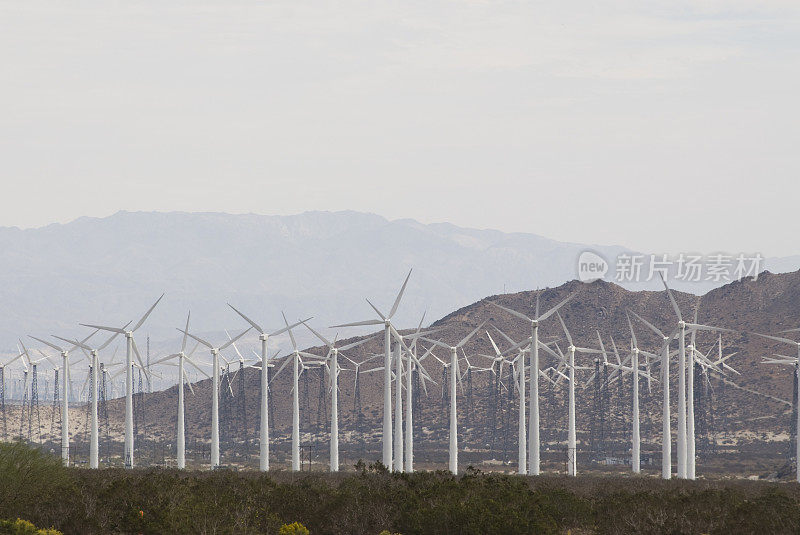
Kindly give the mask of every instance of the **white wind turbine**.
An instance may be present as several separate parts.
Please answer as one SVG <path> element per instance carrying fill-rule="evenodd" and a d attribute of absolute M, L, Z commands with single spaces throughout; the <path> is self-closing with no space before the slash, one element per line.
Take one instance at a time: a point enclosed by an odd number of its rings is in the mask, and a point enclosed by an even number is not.
<path fill-rule="evenodd" d="M 681 332 L 678 329 L 669 336 L 664 335 L 664 333 L 652 324 L 634 312 L 630 311 L 635 317 L 651 330 L 654 334 L 662 339 L 662 343 L 659 353 L 660 353 L 661 377 L 663 388 L 662 417 L 662 479 L 670 479 L 672 474 L 672 467 L 671 444 L 672 446 L 670 411 L 670 346 L 673 339 Z"/>
<path fill-rule="evenodd" d="M 395 471 L 404 471 L 407 464 L 413 468 L 413 436 L 409 436 L 408 433 L 413 433 L 412 410 L 412 372 L 415 365 L 419 367 L 423 380 L 432 380 L 422 365 L 420 361 L 416 359 L 414 351 L 405 343 L 406 339 L 412 340 L 412 344 L 416 344 L 417 340 L 442 329 L 437 329 L 420 332 L 425 313 L 422 318 L 415 333 L 407 335 L 401 335 L 394 327 L 390 326 L 392 334 L 396 341 L 395 348 L 395 367 L 394 378 L 396 383 L 395 388 L 395 404 L 394 457 L 393 466 Z M 407 432 L 404 442 L 403 429 L 403 422 L 402 381 L 404 376 L 406 380 L 406 416 Z M 403 349 L 408 357 L 407 372 L 403 375 Z M 411 454 L 404 452 L 407 446 L 412 448 Z"/>
<path fill-rule="evenodd" d="M 141 369 L 145 371 L 145 375 L 149 373 L 144 364 L 133 337 L 133 333 L 141 327 L 165 294 L 162 294 L 133 327 L 132 329 L 128 329 L 129 322 L 120 328 L 88 324 L 80 324 L 91 328 L 113 332 L 125 335 L 126 339 L 126 384 L 125 421 L 125 446 L 124 450 L 125 468 L 134 468 L 134 447 L 133 424 L 133 401 L 132 352 L 135 353 Z"/>
<path fill-rule="evenodd" d="M 330 436 L 330 472 L 337 472 L 339 469 L 339 444 L 338 421 L 338 376 L 341 369 L 338 358 L 340 355 L 345 356 L 343 352 L 357 347 L 370 341 L 375 337 L 370 337 L 339 347 L 335 346 L 338 340 L 338 334 L 332 343 L 306 323 L 302 323 L 321 341 L 328 347 L 328 353 L 325 358 L 328 362 L 329 381 L 331 390 L 331 413 Z"/>
<path fill-rule="evenodd" d="M 229 304 L 229 307 L 233 310 L 259 332 L 259 339 L 261 342 L 261 364 L 260 419 L 260 428 L 259 432 L 260 444 L 260 449 L 259 466 L 261 471 L 269 471 L 269 423 L 268 419 L 269 409 L 268 403 L 269 373 L 268 352 L 267 345 L 269 338 L 277 336 L 299 325 L 302 321 L 298 321 L 290 326 L 289 325 L 268 333 L 262 327 L 233 306 Z M 308 321 L 313 318 L 308 318 L 304 321 Z"/>
<path fill-rule="evenodd" d="M 102 350 L 106 347 L 117 337 L 119 333 L 113 333 L 105 342 L 98 346 L 93 348 L 86 343 L 75 340 L 71 340 L 56 336 L 54 337 L 89 352 L 90 360 L 90 386 L 91 390 L 90 425 L 90 454 L 89 467 L 93 469 L 99 468 L 99 440 L 98 417 L 98 373 L 99 367 L 98 352 Z"/>
<path fill-rule="evenodd" d="M 530 406 L 528 443 L 528 455 L 527 470 L 530 475 L 540 475 L 540 457 L 539 390 L 538 372 L 539 368 L 539 355 L 538 332 L 539 322 L 543 321 L 555 313 L 577 294 L 574 293 L 554 306 L 543 314 L 539 314 L 539 294 L 537 292 L 534 318 L 490 301 L 491 304 L 523 320 L 530 322 L 531 328 L 531 349 L 529 354 L 531 370 L 538 370 L 532 373 L 531 379 Z M 524 391 L 522 389 L 522 410 L 525 411 Z M 522 366 L 523 378 L 520 384 L 524 385 L 525 377 L 524 366 Z"/>
<path fill-rule="evenodd" d="M 207 378 L 210 378 L 208 374 L 197 365 L 191 358 L 199 345 L 198 341 L 190 352 L 186 353 L 186 344 L 188 336 L 190 313 L 188 313 L 180 349 L 178 353 L 170 354 L 156 361 L 151 365 L 155 366 L 166 362 L 173 359 L 178 359 L 178 383 L 177 387 L 178 397 L 176 434 L 176 452 L 177 468 L 184 469 L 186 464 L 185 459 L 185 402 L 184 383 L 188 384 L 191 391 L 194 393 L 193 388 L 185 369 L 185 363 L 187 362 L 203 375 Z"/>
<path fill-rule="evenodd" d="M 30 336 L 32 338 L 52 348 L 60 353 L 62 357 L 62 377 L 63 393 L 62 410 L 61 433 L 61 442 L 62 460 L 67 467 L 69 464 L 69 422 L 68 401 L 70 392 L 69 387 L 71 383 L 69 367 L 69 353 L 75 350 L 79 346 L 74 346 L 68 349 L 65 349 L 45 340 Z M 81 341 L 84 343 L 89 340 L 97 331 L 97 329 Z"/>
<path fill-rule="evenodd" d="M 638 342 L 629 316 L 626 316 L 631 335 L 631 352 L 628 360 L 629 366 L 608 363 L 608 365 L 621 371 L 623 374 L 630 373 L 632 377 L 632 391 L 631 444 L 631 463 L 632 471 L 636 474 L 641 473 L 641 447 L 640 424 L 639 393 L 639 376 L 650 377 L 640 369 L 639 355 L 643 355 L 647 358 L 658 358 L 657 355 L 641 350 L 638 346 Z M 607 360 L 604 347 L 600 338 L 604 360 Z M 612 338 L 612 344 L 616 355 L 617 349 Z"/>
<path fill-rule="evenodd" d="M 555 312 L 561 324 L 566 337 L 569 344 L 568 349 L 568 359 L 567 366 L 569 370 L 569 395 L 568 434 L 568 475 L 573 476 L 577 476 L 577 460 L 575 406 L 575 352 L 590 354 L 602 354 L 601 350 L 579 347 L 574 344 L 572 337 L 559 313 Z M 585 367 L 578 367 L 578 369 L 590 369 Z"/>
<path fill-rule="evenodd" d="M 367 299 L 367 301 L 380 318 L 337 325 L 331 328 L 342 327 L 376 325 L 384 325 L 384 387 L 383 396 L 384 400 L 383 407 L 382 462 L 391 471 L 393 467 L 392 445 L 392 415 L 391 382 L 392 373 L 391 368 L 392 361 L 391 350 L 391 320 L 398 308 L 407 284 L 411 274 L 410 270 L 388 314 L 384 315 Z"/>
<path fill-rule="evenodd" d="M 714 331 L 733 332 L 729 329 L 706 326 L 697 323 L 698 310 L 699 303 L 694 312 L 694 322 L 689 324 L 691 336 L 689 356 L 687 367 L 687 435 L 687 475 L 688 479 L 694 480 L 696 476 L 696 448 L 695 425 L 694 400 L 694 374 L 696 359 L 696 354 L 700 354 L 696 349 L 696 335 L 697 331 Z"/>
<path fill-rule="evenodd" d="M 793 365 L 796 376 L 800 382 L 800 342 L 789 338 L 763 334 L 753 333 L 760 337 L 788 344 L 794 345 L 797 351 L 797 356 L 793 357 L 788 356 L 778 355 L 779 359 L 766 358 L 762 360 L 766 363 L 775 364 Z M 796 479 L 800 484 L 800 440 L 796 440 L 796 449 L 795 453 L 796 465 Z M 793 402 L 795 407 L 800 407 L 800 390 L 798 388 L 797 397 Z M 799 328 L 782 331 L 778 334 L 784 334 L 800 332 Z M 800 410 L 798 410 L 797 423 L 800 424 Z M 800 429 L 799 425 L 796 429 Z"/>
<path fill-rule="evenodd" d="M 272 380 L 275 380 L 288 363 L 292 362 L 293 367 L 292 386 L 293 406 L 292 415 L 292 448 L 291 453 L 292 471 L 300 471 L 300 429 L 299 386 L 299 376 L 306 367 L 302 360 L 302 355 L 312 359 L 317 359 L 322 358 L 317 355 L 301 352 L 298 348 L 291 327 L 286 319 L 284 314 L 283 319 L 292 344 L 293 350 L 290 356 L 287 356 L 284 362 L 273 376 Z"/>
<path fill-rule="evenodd" d="M 687 366 L 685 337 L 687 329 L 694 330 L 707 330 L 712 331 L 727 330 L 697 324 L 684 321 L 680 310 L 674 297 L 663 276 L 660 275 L 669 299 L 678 320 L 678 338 L 679 342 L 678 365 L 678 379 L 677 454 L 678 459 L 677 474 L 679 478 L 687 478 L 694 479 L 694 441 L 693 430 L 694 426 L 693 417 L 693 399 L 691 400 L 692 406 L 691 411 L 688 415 L 692 416 L 691 423 L 687 423 L 687 369 L 691 372 L 690 377 L 693 385 L 693 361 L 691 366 Z M 689 430 L 693 431 L 690 437 Z M 691 446 L 688 444 L 691 438 Z"/>
<path fill-rule="evenodd" d="M 219 375 L 220 371 L 219 352 L 227 348 L 247 333 L 252 328 L 248 327 L 238 335 L 219 346 L 215 346 L 208 342 L 182 329 L 177 329 L 192 338 L 209 349 L 212 356 L 212 404 L 211 449 L 211 468 L 214 469 L 218 468 L 220 463 L 219 438 Z"/>
<path fill-rule="evenodd" d="M 450 420 L 449 443 L 449 469 L 451 473 L 457 474 L 458 468 L 457 412 L 456 391 L 457 381 L 460 377 L 458 361 L 458 349 L 464 346 L 483 326 L 486 322 L 484 321 L 460 341 L 456 344 L 451 346 L 444 343 L 438 340 L 434 340 L 422 337 L 428 342 L 450 350 L 450 367 L 451 369 L 449 391 L 450 395 Z"/>
<path fill-rule="evenodd" d="M 500 352 L 496 344 L 487 331 L 487 334 L 495 352 L 498 357 L 502 357 L 506 353 L 510 353 L 516 350 L 518 353 L 516 358 L 512 359 L 511 363 L 513 368 L 512 378 L 514 379 L 516 390 L 519 395 L 518 424 L 518 473 L 521 475 L 528 473 L 527 467 L 526 426 L 526 382 L 525 363 L 523 346 L 529 343 L 530 338 L 526 338 L 519 342 L 516 342 L 496 326 L 493 326 L 498 333 L 509 342 L 512 346 L 503 353 Z M 538 355 L 536 361 L 538 364 Z"/>

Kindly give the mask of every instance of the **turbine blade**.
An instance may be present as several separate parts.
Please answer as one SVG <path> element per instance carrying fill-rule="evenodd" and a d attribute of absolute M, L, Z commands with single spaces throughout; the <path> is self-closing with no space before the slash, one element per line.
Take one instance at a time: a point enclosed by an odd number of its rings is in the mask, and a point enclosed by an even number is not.
<path fill-rule="evenodd" d="M 632 310 L 628 309 L 629 312 L 652 331 L 663 339 L 665 336 L 661 330 L 660 330 L 651 323 L 643 318 Z"/>
<path fill-rule="evenodd" d="M 310 317 L 303 320 L 298 321 L 292 324 L 281 328 L 269 334 L 270 337 L 276 336 L 282 334 L 287 331 L 294 328 L 303 323 L 310 321 L 314 317 Z"/>
<path fill-rule="evenodd" d="M 670 301 L 679 321 L 683 321 L 681 312 L 673 295 L 664 278 L 662 273 L 659 271 L 659 275 L 666 290 Z"/>
<path fill-rule="evenodd" d="M 187 335 L 189 327 L 190 315 L 190 310 L 187 315 L 186 325 L 185 326 L 184 333 L 181 346 L 181 352 L 184 352 L 185 350 L 187 339 Z"/>
<path fill-rule="evenodd" d="M 387 318 L 391 319 L 396 312 L 398 308 L 410 277 L 412 270 L 409 270 L 408 274 L 397 296 L 389 313 Z"/>
<path fill-rule="evenodd" d="M 228 302 L 228 306 L 248 323 L 261 334 L 265 334 L 264 333 L 263 329 L 251 319 L 234 307 Z"/>
<path fill-rule="evenodd" d="M 546 312 L 542 316 L 537 318 L 539 321 L 543 321 L 555 313 L 562 307 L 574 298 L 578 293 L 577 291 L 566 298 Z"/>
<path fill-rule="evenodd" d="M 791 344 L 798 345 L 797 341 L 786 338 L 779 337 L 757 333 L 752 333 L 754 334 L 761 337 L 778 341 Z"/>
<path fill-rule="evenodd" d="M 569 343 L 569 344 L 574 346 L 572 338 L 561 316 L 557 311 L 556 313 L 558 318 L 560 322 L 565 333 L 565 335 Z"/>
<path fill-rule="evenodd" d="M 293 335 L 292 329 L 290 328 L 284 312 L 282 311 L 281 313 L 283 318 L 294 350 L 297 351 L 297 346 L 296 341 Z"/>
<path fill-rule="evenodd" d="M 63 352 L 64 350 L 58 346 L 45 340 L 29 335 L 29 337 L 42 343 L 60 352 Z"/>
<path fill-rule="evenodd" d="M 131 330 L 131 332 L 135 332 L 137 329 L 141 327 L 148 317 L 164 296 L 164 292 L 156 301 L 141 318 L 135 325 Z"/>
<path fill-rule="evenodd" d="M 213 346 L 208 342 L 188 332 L 181 329 L 176 329 L 190 337 L 200 343 L 204 345 L 210 349 L 213 349 Z"/>
<path fill-rule="evenodd" d="M 514 316 L 529 322 L 535 321 L 524 314 L 523 314 L 514 310 L 504 306 L 496 303 L 492 301 L 488 301 L 489 304 L 501 309 Z"/>
<path fill-rule="evenodd" d="M 79 325 L 92 328 L 97 330 L 101 330 L 115 332 L 122 334 L 125 334 L 125 330 L 120 328 L 103 326 L 90 324 L 82 324 L 82 323 Z"/>
<path fill-rule="evenodd" d="M 323 336 L 307 324 L 308 323 L 303 322 L 303 325 L 308 329 L 320 340 L 329 348 L 333 348 L 333 344 L 329 341 Z"/>
<path fill-rule="evenodd" d="M 460 341 L 460 342 L 454 347 L 459 348 L 463 346 L 485 325 L 486 321 L 485 319 L 480 325 L 479 325 L 471 332 Z"/>
<path fill-rule="evenodd" d="M 221 346 L 219 348 L 220 351 L 232 345 L 233 344 L 248 332 L 252 329 L 252 327 L 248 327 L 238 335 L 227 342 Z"/>

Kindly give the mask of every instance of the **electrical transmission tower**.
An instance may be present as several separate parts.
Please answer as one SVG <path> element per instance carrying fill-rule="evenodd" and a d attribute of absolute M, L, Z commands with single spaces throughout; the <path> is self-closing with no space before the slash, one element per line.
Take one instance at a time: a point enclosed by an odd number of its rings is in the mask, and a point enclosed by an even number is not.
<path fill-rule="evenodd" d="M 792 408 L 792 413 L 790 427 L 790 441 L 789 459 L 796 457 L 796 441 L 798 440 L 797 433 L 798 435 L 797 422 L 798 407 L 797 405 L 798 385 L 797 368 L 798 364 L 795 364 L 795 369 L 793 374 L 793 385 Z"/>
<path fill-rule="evenodd" d="M 0 416 L 2 419 L 2 425 L 3 441 L 7 441 L 7 420 L 5 402 L 5 386 L 4 367 L 0 367 Z"/>
<path fill-rule="evenodd" d="M 489 451 L 493 457 L 495 453 L 498 413 L 500 388 L 500 381 L 499 374 L 493 373 L 491 378 L 488 383 L 490 388 L 489 397 L 489 409 L 487 431 L 488 435 L 486 441 L 489 446 Z"/>
<path fill-rule="evenodd" d="M 599 359 L 594 359 L 594 376 L 595 380 L 593 381 L 594 391 L 589 432 L 589 439 L 590 451 L 595 459 L 599 451 L 599 423 L 601 407 L 601 397 L 600 367 L 600 363 Z"/>
<path fill-rule="evenodd" d="M 25 435 L 26 409 L 29 410 L 28 405 L 28 392 L 27 390 L 28 370 L 24 370 L 23 390 L 23 395 L 21 411 L 20 415 L 19 436 L 20 440 L 24 439 Z M 30 443 L 30 436 L 28 433 L 28 440 Z"/>
<path fill-rule="evenodd" d="M 36 442 L 39 443 L 41 438 L 40 434 L 41 430 L 41 420 L 39 408 L 38 380 L 37 377 L 37 364 L 32 364 L 32 372 L 31 395 L 29 414 L 29 431 L 28 429 L 29 440 L 33 440 L 31 429 L 34 419 L 36 424 Z"/>
<path fill-rule="evenodd" d="M 473 393 L 472 372 L 472 368 L 468 367 L 467 373 L 466 404 L 466 424 L 468 427 L 472 427 L 474 416 L 474 404 Z"/>
<path fill-rule="evenodd" d="M 53 401 L 51 414 L 50 433 L 51 437 L 55 437 L 55 425 L 57 421 L 60 427 L 61 419 L 61 414 L 59 410 L 60 401 L 59 390 L 59 370 L 55 368 L 54 373 Z"/>
<path fill-rule="evenodd" d="M 235 400 L 237 408 L 237 420 L 241 428 L 240 437 L 242 441 L 242 453 L 245 458 L 249 458 L 249 442 L 248 437 L 249 435 L 247 417 L 246 388 L 245 379 L 244 362 L 240 359 L 238 374 L 238 394 Z"/>
<path fill-rule="evenodd" d="M 301 425 L 301 441 L 300 445 L 301 459 L 301 469 L 302 465 L 303 452 L 305 449 L 306 457 L 310 469 L 310 456 L 311 454 L 309 446 L 303 447 L 302 434 L 303 428 L 307 431 L 311 431 L 311 417 L 310 404 L 309 387 L 310 375 L 308 372 L 303 375 L 303 397 L 301 402 L 301 406 L 306 408 L 300 412 L 304 416 L 301 421 L 304 421 L 304 425 Z M 311 441 L 311 442 L 313 446 L 313 441 Z"/>
<path fill-rule="evenodd" d="M 321 366 L 317 368 L 319 376 L 319 381 L 316 422 L 313 439 L 315 457 L 318 455 L 319 449 L 323 439 L 321 435 L 327 420 L 327 389 L 325 383 L 325 368 Z"/>
<path fill-rule="evenodd" d="M 695 366 L 693 371 L 694 375 L 694 385 L 695 423 L 697 446 L 698 453 L 706 453 L 708 450 L 708 417 L 707 413 L 708 409 L 708 394 L 707 385 L 705 379 L 705 374 L 699 366 Z"/>
<path fill-rule="evenodd" d="M 101 429 L 100 433 L 104 437 L 102 450 L 104 451 L 108 447 L 109 435 L 109 422 L 107 400 L 107 388 L 105 368 L 103 363 L 100 363 L 99 368 L 99 375 L 100 379 L 98 397 L 98 418 Z"/>
<path fill-rule="evenodd" d="M 443 366 L 442 373 L 442 412 L 449 408 L 449 399 L 448 376 L 448 367 Z"/>
<path fill-rule="evenodd" d="M 356 366 L 355 371 L 356 376 L 354 381 L 353 410 L 353 415 L 356 431 L 360 437 L 361 451 L 361 455 L 364 456 L 366 452 L 366 446 L 364 438 L 363 420 L 361 396 L 361 387 L 358 375 L 360 373 L 359 366 Z"/>
<path fill-rule="evenodd" d="M 231 408 L 232 402 L 230 374 L 230 368 L 227 364 L 222 372 L 220 380 L 220 388 L 219 419 L 221 423 L 220 428 L 220 441 L 222 445 L 230 444 L 232 435 L 231 431 L 234 425 L 231 419 Z"/>

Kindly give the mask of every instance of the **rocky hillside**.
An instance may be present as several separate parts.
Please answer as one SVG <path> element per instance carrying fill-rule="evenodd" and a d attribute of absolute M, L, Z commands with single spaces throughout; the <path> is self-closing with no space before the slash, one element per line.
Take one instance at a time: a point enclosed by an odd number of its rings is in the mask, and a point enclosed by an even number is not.
<path fill-rule="evenodd" d="M 787 400 L 793 395 L 790 369 L 760 364 L 761 357 L 776 352 L 792 354 L 793 348 L 753 336 L 746 331 L 775 332 L 800 325 L 800 272 L 777 275 L 764 272 L 755 280 L 747 280 L 715 289 L 702 297 L 676 292 L 676 299 L 686 319 L 690 320 L 697 306 L 699 322 L 736 330 L 723 336 L 723 353 L 739 352 L 730 362 L 742 375 L 730 374 L 729 379 L 744 388 Z M 542 312 L 574 292 L 578 296 L 560 310 L 578 346 L 597 347 L 596 330 L 601 332 L 609 349 L 612 336 L 624 357 L 631 341 L 624 311 L 631 309 L 666 331 L 676 328 L 676 321 L 665 292 L 631 292 L 602 280 L 588 285 L 575 281 L 539 292 Z M 699 377 L 696 389 L 706 394 L 698 404 L 698 436 L 708 430 L 719 444 L 757 447 L 787 439 L 790 407 L 784 403 L 711 379 L 706 389 Z M 471 389 L 466 378 L 458 396 L 462 441 L 466 448 L 492 450 L 515 447 L 517 399 L 505 371 L 499 386 L 490 372 L 473 372 Z M 497 326 L 517 341 L 528 335 L 529 326 L 488 303 L 492 301 L 532 316 L 537 291 L 490 296 L 438 320 L 430 326 L 441 330 L 434 336 L 448 342 L 456 342 L 482 322 Z M 340 423 L 344 441 L 377 441 L 381 422 L 381 373 L 361 374 L 361 428 L 355 410 L 353 373 L 348 370 L 340 373 Z M 430 357 L 424 364 L 438 385 L 428 385 L 428 392 L 418 397 L 419 414 L 414 419 L 425 439 L 419 448 L 445 448 L 447 428 L 446 410 L 442 398 L 442 367 Z M 323 433 L 328 429 L 328 394 L 318 369 L 304 371 L 300 391 L 303 431 Z M 555 447 L 565 437 L 566 415 L 564 385 L 553 388 L 542 380 L 542 409 L 543 439 Z M 628 377 L 611 385 L 605 412 L 605 438 L 623 444 L 627 439 L 627 418 L 630 401 Z M 167 441 L 173 440 L 176 400 L 176 387 L 147 396 L 148 432 Z M 190 435 L 206 441 L 210 431 L 210 381 L 194 384 L 195 395 L 187 394 L 187 422 Z M 276 442 L 290 440 L 291 390 L 289 366 L 271 385 Z M 599 417 L 594 384 L 585 385 L 592 371 L 580 371 L 577 421 L 582 450 L 590 447 L 590 431 Z M 643 440 L 654 449 L 659 441 L 656 419 L 661 417 L 661 383 L 652 382 L 650 393 L 642 382 Z M 251 440 L 257 438 L 259 377 L 258 371 L 247 367 L 244 374 L 247 423 Z M 486 335 L 483 331 L 463 348 L 477 367 L 489 364 L 479 354 L 492 352 Z M 555 315 L 541 324 L 543 340 L 561 340 L 561 347 L 567 346 Z M 348 354 L 357 362 L 381 351 L 383 337 L 378 337 Z M 642 325 L 635 325 L 641 348 L 655 350 L 659 343 Z M 698 337 L 698 348 L 716 355 L 716 335 L 702 332 Z M 111 401 L 111 419 L 117 431 L 121 431 L 122 400 Z M 594 367 L 593 357 L 578 355 L 578 363 Z M 228 418 L 233 422 L 238 414 L 234 397 Z M 551 358 L 542 353 L 543 367 L 553 363 Z M 676 380 L 673 367 L 673 404 L 676 398 Z M 310 352 L 323 355 L 323 347 L 311 347 Z M 236 377 L 231 388 L 238 395 L 239 383 Z M 437 350 L 433 353 L 444 359 L 447 353 Z M 495 336 L 502 348 L 510 345 Z"/>

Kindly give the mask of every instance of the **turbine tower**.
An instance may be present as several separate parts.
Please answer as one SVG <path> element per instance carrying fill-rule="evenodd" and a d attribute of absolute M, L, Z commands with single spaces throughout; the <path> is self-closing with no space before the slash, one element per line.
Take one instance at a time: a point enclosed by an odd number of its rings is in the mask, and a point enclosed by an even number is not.
<path fill-rule="evenodd" d="M 800 342 L 784 337 L 754 333 L 758 336 L 780 342 L 788 344 L 794 345 L 797 351 L 797 356 L 794 357 L 781 355 L 777 355 L 780 360 L 772 359 L 764 359 L 765 363 L 786 364 L 791 365 L 800 385 Z M 796 465 L 796 479 L 800 484 L 800 440 L 797 440 L 795 453 Z M 778 334 L 784 334 L 800 332 L 800 328 L 782 331 Z M 793 405 L 800 407 L 800 387 L 798 390 L 798 397 L 793 401 Z M 797 428 L 800 429 L 800 410 L 798 414 Z"/>
<path fill-rule="evenodd" d="M 540 426 L 539 421 L 540 417 L 539 404 L 539 332 L 539 322 L 543 321 L 555 313 L 568 302 L 576 296 L 575 292 L 543 314 L 539 314 L 539 294 L 537 292 L 534 318 L 490 301 L 489 303 L 520 319 L 530 322 L 531 330 L 531 342 L 529 355 L 530 361 L 531 378 L 530 407 L 528 441 L 528 456 L 527 469 L 529 475 L 540 475 Z M 522 387 L 520 404 L 524 413 L 525 401 L 524 387 Z M 525 385 L 525 365 L 521 366 L 522 378 L 519 385 Z"/>
<path fill-rule="evenodd" d="M 602 354 L 602 350 L 578 347 L 574 344 L 572 337 L 559 313 L 556 313 L 569 344 L 568 349 L 569 387 L 568 440 L 568 475 L 573 476 L 577 476 L 577 463 L 575 399 L 575 352 L 590 354 Z M 578 369 L 592 369 L 585 367 L 581 367 Z"/>
<path fill-rule="evenodd" d="M 259 332 L 259 339 L 261 342 L 261 381 L 260 404 L 260 429 L 259 433 L 260 445 L 259 467 L 261 471 L 269 471 L 269 396 L 268 392 L 269 384 L 269 361 L 267 345 L 269 338 L 277 336 L 299 325 L 302 321 L 298 321 L 290 326 L 288 325 L 272 332 L 267 332 L 258 324 L 233 306 L 228 304 L 230 308 L 251 325 L 255 330 Z M 309 318 L 303 321 L 308 321 L 313 318 Z"/>
<path fill-rule="evenodd" d="M 99 468 L 99 441 L 98 418 L 98 371 L 99 367 L 98 352 L 108 346 L 119 334 L 114 332 L 106 341 L 96 348 L 91 347 L 85 343 L 56 336 L 59 340 L 66 342 L 89 352 L 90 358 L 90 386 L 91 390 L 90 395 L 91 399 L 90 414 L 90 451 L 89 468 L 94 469 Z"/>
<path fill-rule="evenodd" d="M 32 336 L 30 337 L 54 349 L 60 353 L 62 357 L 63 404 L 62 409 L 61 432 L 61 442 L 62 460 L 66 467 L 69 465 L 69 419 L 68 404 L 71 380 L 69 370 L 69 353 L 79 346 L 74 346 L 68 349 L 62 348 L 50 342 Z M 97 331 L 97 329 L 81 341 L 83 343 L 87 342 Z"/>
<path fill-rule="evenodd" d="M 212 397 L 211 450 L 211 468 L 215 469 L 219 467 L 220 458 L 219 443 L 219 384 L 220 374 L 219 352 L 225 349 L 250 331 L 250 326 L 238 335 L 219 346 L 215 346 L 208 342 L 184 330 L 177 329 L 192 338 L 209 349 L 212 356 Z"/>
<path fill-rule="evenodd" d="M 423 338 L 423 339 L 433 344 L 450 350 L 450 382 L 449 386 L 450 400 L 450 415 L 449 419 L 450 423 L 449 438 L 449 469 L 451 473 L 457 474 L 458 470 L 458 463 L 457 414 L 456 385 L 457 379 L 460 383 L 460 375 L 458 361 L 458 349 L 464 346 L 483 326 L 486 322 L 484 321 L 460 341 L 456 344 L 451 346 L 441 342 L 442 341 Z"/>
<path fill-rule="evenodd" d="M 304 325 L 328 348 L 328 352 L 325 358 L 328 364 L 329 384 L 331 391 L 331 412 L 330 435 L 330 472 L 339 472 L 339 443 L 338 420 L 338 376 L 341 370 L 338 359 L 340 355 L 345 356 L 343 352 L 357 347 L 371 340 L 375 337 L 370 337 L 341 347 L 337 347 L 338 335 L 331 342 L 303 321 Z"/>
<path fill-rule="evenodd" d="M 662 339 L 662 344 L 659 351 L 660 355 L 661 375 L 663 392 L 662 413 L 662 479 L 670 479 L 672 475 L 672 465 L 671 444 L 672 446 L 670 411 L 670 346 L 673 339 L 680 334 L 680 329 L 674 331 L 671 335 L 667 336 L 659 329 L 651 323 L 632 311 L 631 314 L 651 330 L 654 334 Z"/>
<path fill-rule="evenodd" d="M 145 369 L 145 365 L 139 352 L 133 336 L 134 332 L 140 328 L 164 296 L 163 293 L 132 328 L 128 331 L 129 322 L 121 328 L 87 324 L 80 324 L 88 327 L 123 334 L 126 338 L 126 391 L 125 414 L 125 439 L 124 458 L 125 468 L 134 468 L 134 440 L 133 417 L 133 377 L 132 373 L 133 367 L 132 353 L 135 353 L 141 369 Z M 64 400 L 68 398 L 65 385 Z M 66 383 L 67 370 L 65 368 L 64 373 Z"/>
<path fill-rule="evenodd" d="M 342 327 L 377 325 L 384 325 L 384 364 L 383 419 L 382 442 L 382 463 L 391 471 L 393 467 L 392 445 L 392 412 L 391 383 L 392 375 L 391 366 L 392 362 L 391 349 L 391 320 L 398 308 L 412 271 L 410 270 L 388 314 L 384 315 L 367 299 L 370 306 L 376 312 L 380 319 L 374 319 L 337 325 L 331 328 Z"/>
<path fill-rule="evenodd" d="M 190 311 L 187 316 L 184 332 L 181 344 L 181 350 L 177 353 L 168 355 L 152 363 L 153 366 L 163 363 L 173 359 L 178 359 L 178 383 L 177 387 L 178 399 L 176 430 L 176 456 L 177 466 L 180 470 L 185 468 L 185 401 L 184 384 L 187 383 L 194 394 L 192 386 L 185 369 L 185 363 L 187 362 L 203 375 L 207 378 L 210 378 L 208 374 L 197 365 L 191 358 L 199 345 L 198 341 L 194 347 L 188 354 L 185 352 L 188 335 L 190 316 Z"/>

